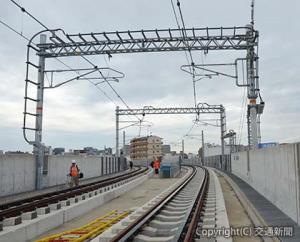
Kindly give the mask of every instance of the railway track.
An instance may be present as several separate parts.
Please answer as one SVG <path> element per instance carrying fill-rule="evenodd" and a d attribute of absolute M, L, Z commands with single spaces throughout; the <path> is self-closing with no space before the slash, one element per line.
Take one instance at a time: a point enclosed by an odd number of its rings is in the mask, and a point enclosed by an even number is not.
<path fill-rule="evenodd" d="M 70 205 L 69 199 L 72 198 L 77 202 L 78 196 L 85 194 L 88 196 L 92 196 L 91 192 L 110 186 L 123 181 L 143 174 L 147 169 L 139 167 L 138 169 L 128 173 L 106 179 L 101 181 L 95 182 L 89 184 L 81 185 L 77 187 L 70 188 L 59 191 L 44 194 L 28 198 L 5 204 L 0 206 L 0 221 L 2 222 L 6 219 L 14 217 L 15 218 L 14 225 L 21 223 L 22 220 L 20 216 L 25 213 L 29 213 L 32 219 L 38 216 L 36 210 L 40 208 L 45 208 L 44 213 L 50 212 L 49 206 L 61 206 L 60 202 L 64 202 L 66 206 Z M 85 199 L 84 195 L 81 199 Z"/>
<path fill-rule="evenodd" d="M 117 242 L 118 241 L 134 241 L 138 242 L 151 241 L 158 241 L 162 242 L 167 241 L 192 241 L 194 238 L 194 234 L 198 224 L 198 219 L 204 203 L 204 198 L 208 187 L 209 177 L 208 171 L 206 169 L 199 167 L 191 167 L 188 169 L 192 169 L 191 175 L 179 186 L 169 194 L 165 196 L 150 209 L 131 223 L 124 229 L 120 231 L 117 235 L 113 237 L 111 241 Z"/>

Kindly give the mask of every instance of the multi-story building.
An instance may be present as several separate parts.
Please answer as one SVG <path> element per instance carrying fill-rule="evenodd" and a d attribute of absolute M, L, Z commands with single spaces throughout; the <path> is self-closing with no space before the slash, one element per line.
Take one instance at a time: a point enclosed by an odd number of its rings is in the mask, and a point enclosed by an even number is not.
<path fill-rule="evenodd" d="M 130 142 L 130 158 L 133 160 L 153 160 L 158 157 L 162 157 L 162 138 L 155 136 L 150 135 L 152 136 L 141 137 L 132 139 Z"/>

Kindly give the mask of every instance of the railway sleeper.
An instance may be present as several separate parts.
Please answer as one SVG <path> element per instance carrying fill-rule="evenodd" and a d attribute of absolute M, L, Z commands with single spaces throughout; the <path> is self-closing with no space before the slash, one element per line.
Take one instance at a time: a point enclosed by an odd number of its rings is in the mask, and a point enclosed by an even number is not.
<path fill-rule="evenodd" d="M 20 224 L 21 224 L 22 220 L 21 216 L 22 215 L 18 216 L 6 218 L 3 219 L 3 225 L 4 227 L 9 226 L 14 226 Z"/>
<path fill-rule="evenodd" d="M 182 222 L 183 221 L 173 221 L 165 222 L 155 219 L 153 219 L 149 224 L 149 226 L 159 229 L 171 229 L 175 227 L 179 227 Z"/>
<path fill-rule="evenodd" d="M 24 219 L 25 220 L 31 220 L 37 218 L 37 211 L 28 211 L 30 212 L 26 212 L 22 213 L 21 217 L 23 222 Z"/>
<path fill-rule="evenodd" d="M 143 235 L 153 237 L 167 237 L 171 235 L 175 235 L 177 231 L 178 227 L 177 227 L 170 229 L 160 229 L 154 228 L 150 226 L 145 226 L 147 227 L 144 227 L 141 233 Z"/>
<path fill-rule="evenodd" d="M 162 237 L 153 237 L 142 235 L 140 234 L 135 237 L 133 241 L 136 242 L 147 242 L 151 241 L 156 242 L 172 242 L 174 240 L 174 236 Z"/>
<path fill-rule="evenodd" d="M 61 209 L 61 207 L 62 207 L 60 202 L 56 203 L 54 203 L 49 205 L 50 211 L 55 211 Z"/>
<path fill-rule="evenodd" d="M 178 216 L 185 215 L 186 211 L 187 210 L 181 211 L 168 211 L 170 210 L 163 209 L 161 212 L 162 215 L 169 216 Z"/>
<path fill-rule="evenodd" d="M 185 216 L 184 215 L 178 216 L 167 216 L 160 214 L 156 216 L 155 215 L 155 219 L 156 219 L 163 222 L 171 222 L 178 221 L 182 220 Z"/>
<path fill-rule="evenodd" d="M 50 207 L 46 206 L 47 207 L 41 207 L 36 209 L 38 215 L 42 215 L 50 213 Z"/>

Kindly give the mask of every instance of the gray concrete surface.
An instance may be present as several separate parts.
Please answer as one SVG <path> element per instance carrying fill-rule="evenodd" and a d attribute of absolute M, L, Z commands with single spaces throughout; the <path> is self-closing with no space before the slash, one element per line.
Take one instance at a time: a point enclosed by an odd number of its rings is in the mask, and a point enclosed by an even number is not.
<path fill-rule="evenodd" d="M 266 222 L 268 226 L 281 227 L 286 226 L 293 227 L 294 233 L 294 237 L 279 237 L 284 242 L 300 242 L 300 227 L 295 222 L 269 201 L 265 197 L 260 194 L 252 187 L 244 181 L 238 177 L 230 173 L 226 173 L 239 187 L 244 194 L 246 195 L 249 200 L 254 206 L 261 216 Z"/>
<path fill-rule="evenodd" d="M 262 149 L 257 149 L 249 151 L 249 165 L 247 161 L 247 152 L 233 153 L 231 158 L 232 168 L 232 173 L 234 174 L 246 182 L 262 195 L 270 201 L 298 224 L 300 224 L 300 202 L 299 198 L 300 194 L 300 189 L 299 185 L 300 181 L 299 171 L 300 157 L 300 143 L 294 144 L 281 145 L 277 147 Z"/>
<path fill-rule="evenodd" d="M 145 175 L 141 175 L 137 178 L 129 178 L 124 185 L 123 182 L 119 182 L 119 186 L 109 186 L 109 189 L 102 188 L 97 191 L 97 195 L 96 193 L 92 193 L 90 197 L 88 193 L 77 196 L 78 200 L 76 203 L 73 198 L 70 198 L 71 203 L 69 206 L 65 206 L 59 209 L 54 209 L 52 208 L 50 213 L 46 214 L 38 214 L 37 218 L 30 220 L 25 220 L 20 224 L 14 226 L 10 226 L 4 227 L 3 231 L 0 232 L 0 242 L 20 242 L 29 241 L 38 236 L 56 227 L 58 227 L 77 217 L 89 212 L 93 209 L 100 206 L 105 203 L 115 198 L 139 185 L 149 178 L 152 174 L 152 170 Z"/>
<path fill-rule="evenodd" d="M 46 173 L 43 178 L 44 187 L 49 187 L 61 185 L 66 183 L 70 165 L 71 165 L 71 160 L 75 159 L 84 175 L 83 180 L 117 172 L 119 167 L 118 162 L 114 156 L 94 156 L 58 155 L 48 156 L 48 159 L 45 163 L 48 168 Z M 35 157 L 32 155 L 22 154 L 6 155 L 0 155 L 0 198 L 8 195 L 31 191 L 35 191 Z"/>
<path fill-rule="evenodd" d="M 59 191 L 65 189 L 69 187 L 68 184 L 63 184 L 59 185 L 45 188 L 41 190 L 39 190 L 24 192 L 19 193 L 1 197 L 0 200 L 0 205 L 3 204 L 23 199 L 52 192 Z M 86 184 L 90 183 L 107 179 L 111 177 L 117 176 L 130 172 L 129 168 L 128 170 L 119 172 L 117 173 L 109 174 L 92 178 L 88 178 L 83 180 L 80 179 L 80 184 Z"/>
<path fill-rule="evenodd" d="M 238 228 L 239 227 L 248 227 L 254 229 L 254 227 L 247 213 L 232 188 L 223 176 L 218 175 L 219 180 L 222 188 L 223 193 L 230 227 Z M 249 237 L 243 236 L 232 236 L 233 242 L 259 242 L 262 240 L 258 237 L 250 236 Z"/>
<path fill-rule="evenodd" d="M 133 189 L 113 199 L 108 203 L 103 204 L 102 206 L 98 207 L 83 215 L 69 221 L 52 230 L 45 233 L 34 239 L 37 239 L 54 234 L 82 226 L 88 223 L 97 218 L 102 216 L 115 209 L 119 209 L 123 210 L 128 209 L 141 207 L 144 204 L 159 194 L 167 188 L 176 182 L 180 178 L 164 179 L 157 179 L 157 177 L 149 179 Z"/>

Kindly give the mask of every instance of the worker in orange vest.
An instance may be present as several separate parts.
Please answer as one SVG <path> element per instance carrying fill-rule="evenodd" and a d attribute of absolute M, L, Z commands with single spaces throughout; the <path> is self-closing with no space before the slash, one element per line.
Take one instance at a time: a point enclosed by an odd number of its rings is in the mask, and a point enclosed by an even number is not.
<path fill-rule="evenodd" d="M 159 173 L 160 163 L 158 159 L 156 158 L 154 162 L 153 167 L 155 171 L 155 174 L 158 174 Z"/>
<path fill-rule="evenodd" d="M 77 186 L 79 185 L 79 172 L 80 170 L 75 160 L 72 160 L 72 164 L 70 168 L 70 178 L 71 176 L 70 186 L 73 187 L 74 185 Z"/>

